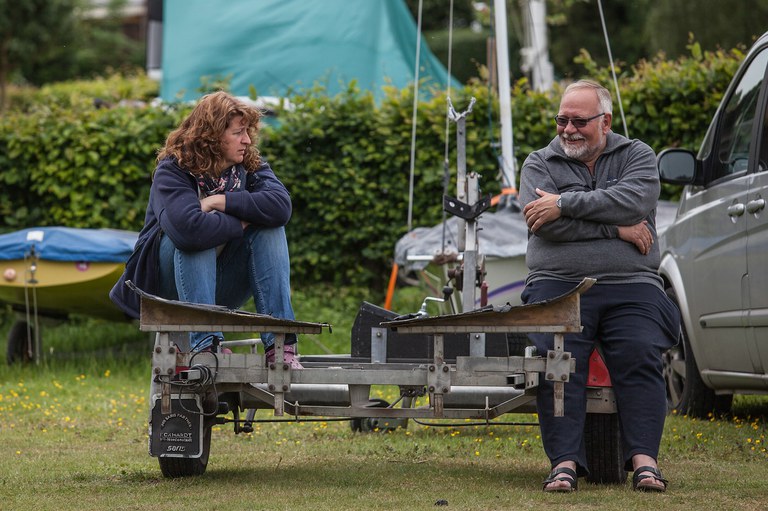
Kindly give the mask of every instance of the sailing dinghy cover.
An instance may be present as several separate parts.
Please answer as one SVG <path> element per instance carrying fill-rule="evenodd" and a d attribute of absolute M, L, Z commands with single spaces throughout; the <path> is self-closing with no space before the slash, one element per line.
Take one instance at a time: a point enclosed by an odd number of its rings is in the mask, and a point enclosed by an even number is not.
<path fill-rule="evenodd" d="M 0 235 L 0 260 L 10 260 L 23 259 L 29 255 L 33 245 L 37 258 L 55 261 L 125 262 L 131 254 L 138 235 L 134 232 L 114 229 L 84 229 L 64 227 L 35 227 Z"/>

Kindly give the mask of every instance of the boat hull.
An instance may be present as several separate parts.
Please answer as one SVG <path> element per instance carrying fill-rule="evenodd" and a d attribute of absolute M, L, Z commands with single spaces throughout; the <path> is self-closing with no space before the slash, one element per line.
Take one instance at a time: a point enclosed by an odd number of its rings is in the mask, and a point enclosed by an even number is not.
<path fill-rule="evenodd" d="M 15 310 L 24 312 L 29 305 L 32 314 L 35 301 L 39 315 L 54 317 L 64 317 L 70 314 L 81 314 L 109 320 L 125 320 L 126 316 L 109 300 L 109 292 L 124 270 L 125 264 L 121 262 L 92 262 L 52 261 L 38 258 L 33 268 L 30 260 L 17 259 L 0 262 L 4 277 L 0 281 L 0 302 L 8 304 Z"/>
<path fill-rule="evenodd" d="M 502 306 L 507 304 L 518 305 L 522 304 L 520 296 L 525 285 L 525 281 L 528 271 L 525 262 L 525 254 L 513 257 L 486 257 L 485 262 L 486 275 L 485 280 L 488 286 L 488 304 Z M 481 305 L 479 299 L 475 302 L 477 307 Z"/>

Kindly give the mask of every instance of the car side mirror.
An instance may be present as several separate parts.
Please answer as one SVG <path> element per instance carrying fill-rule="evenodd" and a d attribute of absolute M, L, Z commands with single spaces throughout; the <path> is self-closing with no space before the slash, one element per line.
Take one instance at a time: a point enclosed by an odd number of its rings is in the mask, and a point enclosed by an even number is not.
<path fill-rule="evenodd" d="M 696 175 L 697 161 L 693 152 L 685 149 L 675 148 L 670 148 L 660 152 L 657 158 L 657 163 L 660 179 L 661 181 L 671 184 L 684 185 L 694 183 Z"/>

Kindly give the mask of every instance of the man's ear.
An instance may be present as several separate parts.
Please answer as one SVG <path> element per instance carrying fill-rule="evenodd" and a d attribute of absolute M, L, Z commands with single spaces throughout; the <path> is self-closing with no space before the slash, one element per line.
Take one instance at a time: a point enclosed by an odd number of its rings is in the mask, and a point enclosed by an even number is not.
<path fill-rule="evenodd" d="M 611 129 L 612 123 L 612 114 L 608 113 L 606 113 L 603 117 L 603 132 L 606 133 Z"/>

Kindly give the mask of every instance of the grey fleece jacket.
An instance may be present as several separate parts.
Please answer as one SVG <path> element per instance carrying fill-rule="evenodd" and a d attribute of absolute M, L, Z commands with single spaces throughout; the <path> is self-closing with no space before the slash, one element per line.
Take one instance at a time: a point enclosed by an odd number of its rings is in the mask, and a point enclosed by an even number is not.
<path fill-rule="evenodd" d="M 591 176 L 586 165 L 565 155 L 556 136 L 547 147 L 530 154 L 522 166 L 519 199 L 522 207 L 540 197 L 535 193 L 536 188 L 561 195 L 561 217 L 543 226 L 534 234 L 529 231 L 526 260 L 529 271 L 527 283 L 542 279 L 564 280 L 577 282 L 586 277 L 595 277 L 599 284 L 616 283 L 650 283 L 663 289 L 661 280 L 657 273 L 660 260 L 655 223 L 655 212 L 660 189 L 655 154 L 648 145 L 638 140 L 630 140 L 616 133 L 608 132 L 606 148 L 595 163 L 595 175 Z M 646 219 L 654 239 L 650 253 L 644 256 L 634 245 L 618 238 L 618 226 L 636 224 Z"/>

